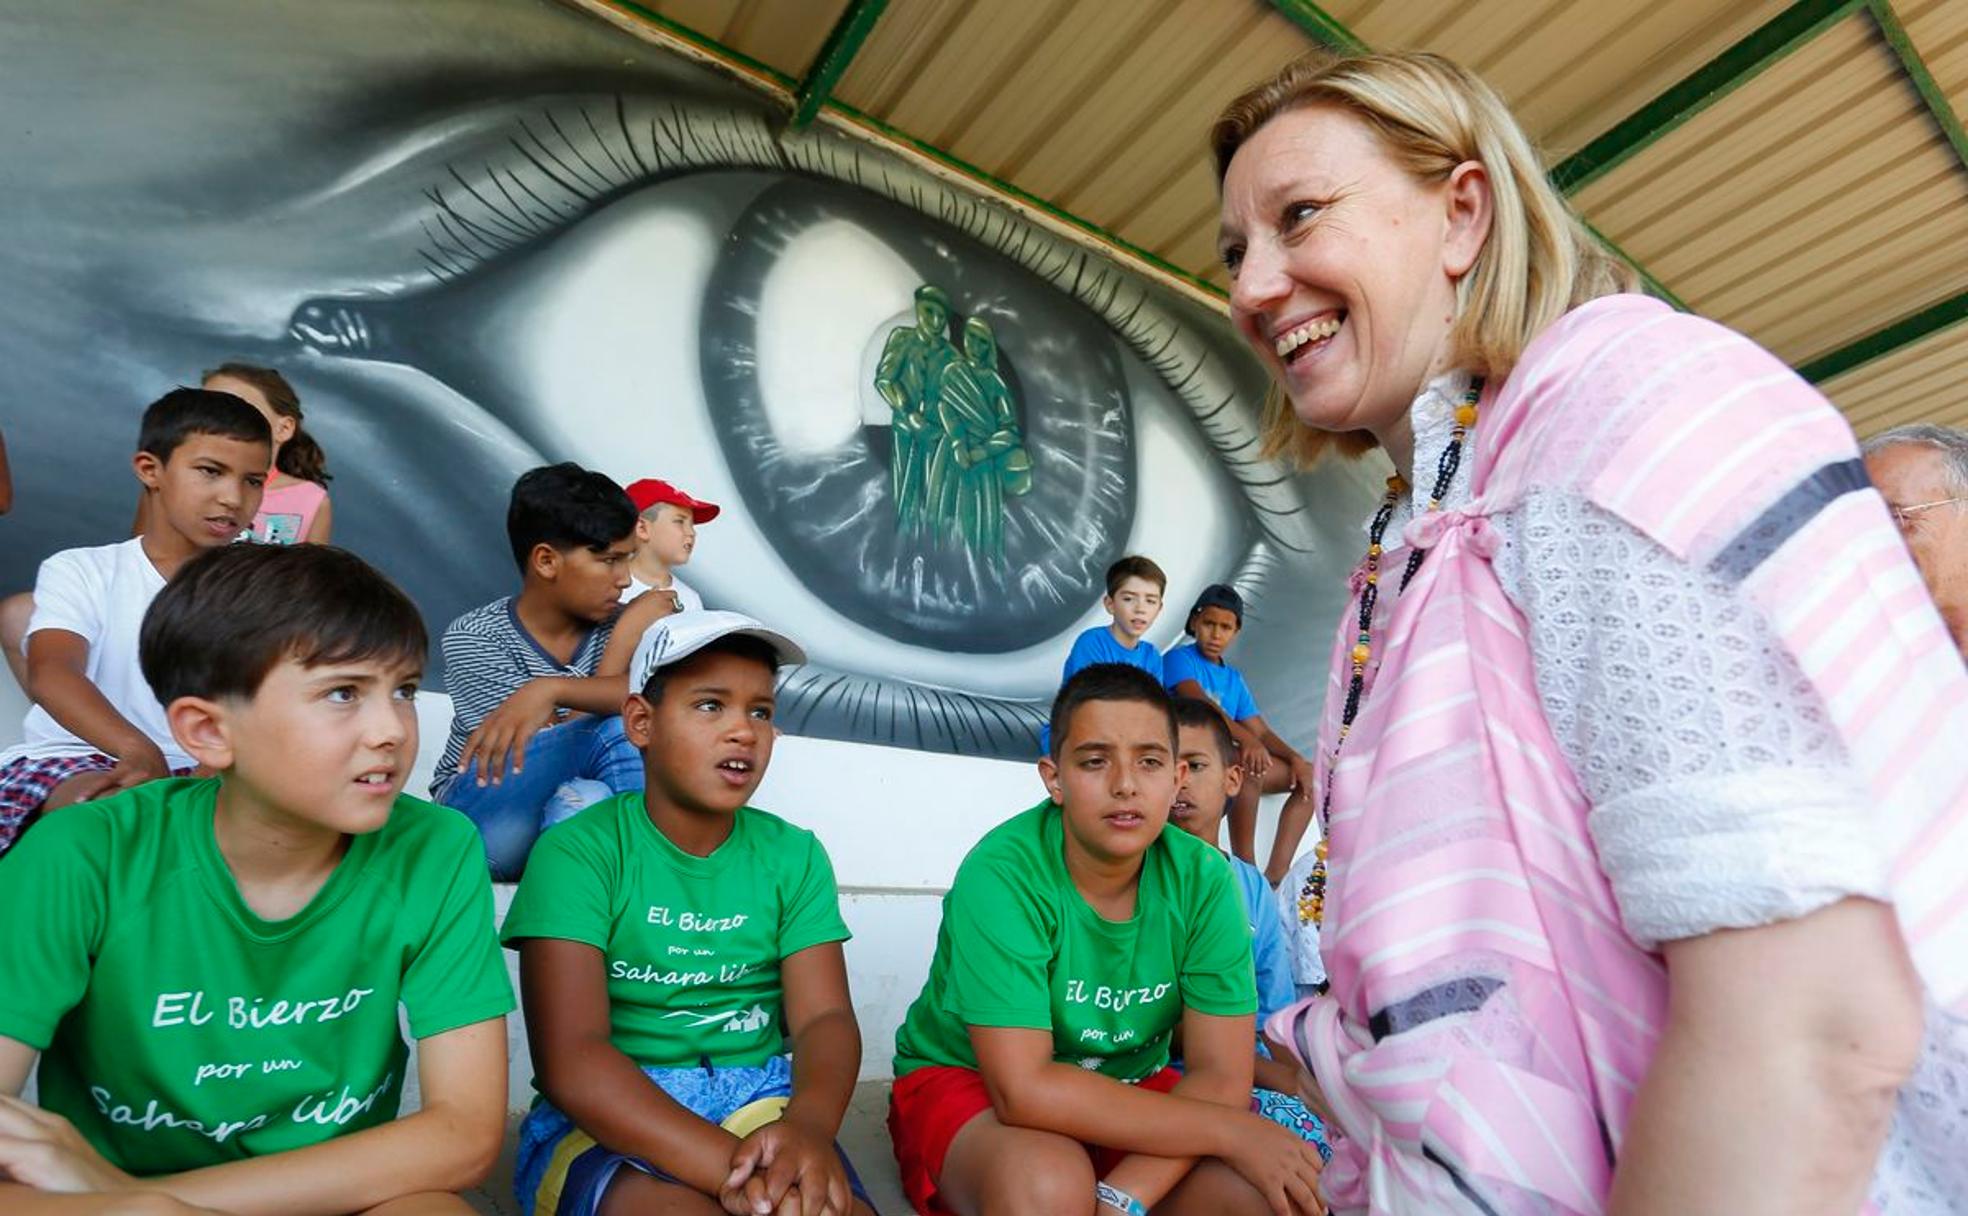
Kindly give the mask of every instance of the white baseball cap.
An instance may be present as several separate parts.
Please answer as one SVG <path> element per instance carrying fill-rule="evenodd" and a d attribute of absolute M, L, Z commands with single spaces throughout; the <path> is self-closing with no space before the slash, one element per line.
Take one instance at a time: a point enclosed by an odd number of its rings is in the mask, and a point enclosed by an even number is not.
<path fill-rule="evenodd" d="M 754 637 L 770 646 L 781 665 L 801 665 L 807 661 L 805 652 L 787 636 L 766 627 L 752 617 L 731 611 L 695 610 L 676 613 L 657 620 L 644 631 L 634 651 L 629 670 L 631 692 L 640 692 L 657 669 L 681 660 L 719 639 L 731 636 Z"/>

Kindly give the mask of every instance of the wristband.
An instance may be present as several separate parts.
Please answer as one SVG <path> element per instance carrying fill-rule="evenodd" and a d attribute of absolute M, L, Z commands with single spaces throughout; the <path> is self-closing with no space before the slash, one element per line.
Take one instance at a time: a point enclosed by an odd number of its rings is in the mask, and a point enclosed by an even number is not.
<path fill-rule="evenodd" d="M 1121 1212 L 1126 1216 L 1149 1216 L 1149 1209 L 1136 1197 L 1105 1182 L 1101 1181 L 1096 1183 L 1096 1203 L 1109 1206 Z"/>

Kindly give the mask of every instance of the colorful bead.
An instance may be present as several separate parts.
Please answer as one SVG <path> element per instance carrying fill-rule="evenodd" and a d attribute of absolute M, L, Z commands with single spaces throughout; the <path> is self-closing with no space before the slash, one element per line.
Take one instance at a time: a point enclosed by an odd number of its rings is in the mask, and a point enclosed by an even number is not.
<path fill-rule="evenodd" d="M 1368 660 L 1371 654 L 1371 648 L 1366 644 L 1362 643 L 1354 646 L 1351 653 L 1353 662 L 1357 665 L 1364 665 Z"/>
<path fill-rule="evenodd" d="M 1473 405 L 1465 404 L 1458 407 L 1455 411 L 1454 417 L 1458 426 L 1465 429 L 1472 427 L 1477 419 L 1477 408 Z"/>

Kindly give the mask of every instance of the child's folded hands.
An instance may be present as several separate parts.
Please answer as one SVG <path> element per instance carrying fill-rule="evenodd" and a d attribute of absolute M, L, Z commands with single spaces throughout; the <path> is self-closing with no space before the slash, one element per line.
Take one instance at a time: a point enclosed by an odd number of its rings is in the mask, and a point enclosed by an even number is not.
<path fill-rule="evenodd" d="M 732 1160 L 732 1169 L 719 1196 L 720 1202 L 731 1216 L 844 1216 L 852 1210 L 852 1195 L 843 1166 L 831 1138 L 792 1119 L 783 1118 L 758 1129 L 741 1140 Z"/>

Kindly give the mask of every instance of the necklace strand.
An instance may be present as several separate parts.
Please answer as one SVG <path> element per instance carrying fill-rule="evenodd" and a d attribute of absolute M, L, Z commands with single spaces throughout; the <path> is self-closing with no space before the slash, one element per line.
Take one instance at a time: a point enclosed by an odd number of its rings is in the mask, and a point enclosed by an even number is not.
<path fill-rule="evenodd" d="M 1350 651 L 1351 671 L 1339 727 L 1327 766 L 1319 816 L 1320 836 L 1314 848 L 1315 862 L 1299 892 L 1297 902 L 1301 923 L 1322 924 L 1326 891 L 1329 823 L 1333 781 L 1338 757 L 1361 706 L 1368 663 L 1372 656 L 1372 621 L 1378 601 L 1380 570 L 1384 536 L 1402 496 L 1409 487 L 1398 473 L 1387 480 L 1387 491 L 1370 524 L 1364 581 L 1359 604 L 1356 642 Z M 1476 423 L 1483 378 L 1474 378 L 1455 409 L 1450 441 L 1438 460 L 1436 474 L 1426 511 L 1438 511 L 1460 464 L 1468 432 Z M 1422 564 L 1428 550 L 1416 546 L 1409 552 L 1396 593 L 1404 592 Z"/>

